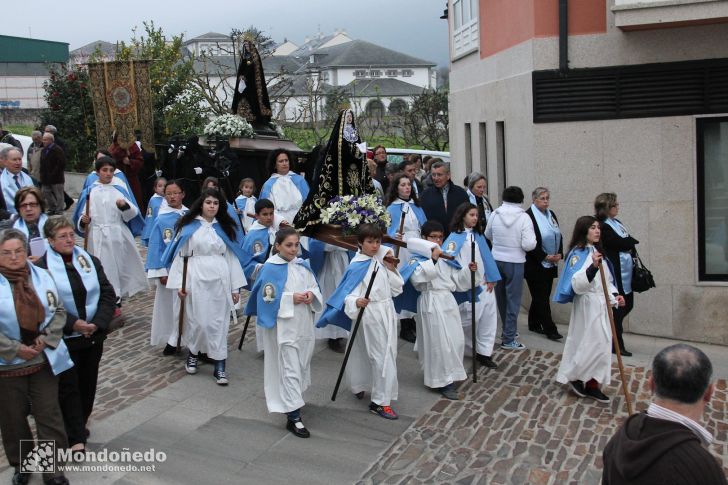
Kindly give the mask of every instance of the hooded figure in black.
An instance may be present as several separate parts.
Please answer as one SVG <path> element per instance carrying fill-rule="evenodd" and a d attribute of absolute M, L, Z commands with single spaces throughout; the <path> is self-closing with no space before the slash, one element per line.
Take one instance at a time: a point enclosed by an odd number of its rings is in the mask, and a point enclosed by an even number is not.
<path fill-rule="evenodd" d="M 261 59 L 255 46 L 250 40 L 244 40 L 237 73 L 237 77 L 232 106 L 232 113 L 241 116 L 254 125 L 267 125 L 271 120 L 272 114 Z"/>
<path fill-rule="evenodd" d="M 361 142 L 355 124 L 352 111 L 347 109 L 340 112 L 323 155 L 317 160 L 310 192 L 294 220 L 294 226 L 300 230 L 307 230 L 320 223 L 321 211 L 334 196 L 353 195 L 357 196 L 376 193 L 366 165 L 366 154 L 361 152 L 358 146 Z"/>

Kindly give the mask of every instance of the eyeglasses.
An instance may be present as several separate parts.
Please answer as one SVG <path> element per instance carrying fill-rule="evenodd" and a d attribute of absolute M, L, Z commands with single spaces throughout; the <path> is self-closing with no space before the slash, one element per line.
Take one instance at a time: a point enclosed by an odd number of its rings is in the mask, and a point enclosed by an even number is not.
<path fill-rule="evenodd" d="M 12 258 L 13 256 L 18 257 L 20 257 L 26 253 L 26 252 L 25 248 L 20 248 L 13 251 L 0 251 L 0 257 L 7 258 Z"/>
<path fill-rule="evenodd" d="M 72 231 L 68 233 L 64 233 L 58 234 L 51 239 L 55 240 L 69 240 L 74 239 L 74 235 Z"/>
<path fill-rule="evenodd" d="M 20 209 L 31 208 L 37 208 L 41 205 L 38 203 L 22 203 L 24 204 L 20 204 L 19 207 Z"/>

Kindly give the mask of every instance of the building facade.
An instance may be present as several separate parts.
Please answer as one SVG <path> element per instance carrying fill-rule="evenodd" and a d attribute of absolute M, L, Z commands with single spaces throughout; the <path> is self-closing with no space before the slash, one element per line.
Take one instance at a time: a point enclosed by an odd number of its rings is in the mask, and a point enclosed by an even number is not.
<path fill-rule="evenodd" d="M 625 327 L 631 332 L 728 345 L 728 322 L 723 314 L 728 301 L 728 58 L 728 1 L 714 0 L 449 0 L 450 53 L 450 133 L 454 180 L 475 169 L 488 175 L 488 187 L 494 201 L 506 185 L 520 185 L 527 194 L 537 185 L 551 188 L 551 202 L 568 242 L 576 217 L 593 213 L 593 199 L 601 192 L 617 192 L 621 219 L 639 242 L 639 254 L 655 276 L 657 287 L 636 296 L 635 307 Z M 555 304 L 558 319 L 567 322 L 569 308 Z"/>

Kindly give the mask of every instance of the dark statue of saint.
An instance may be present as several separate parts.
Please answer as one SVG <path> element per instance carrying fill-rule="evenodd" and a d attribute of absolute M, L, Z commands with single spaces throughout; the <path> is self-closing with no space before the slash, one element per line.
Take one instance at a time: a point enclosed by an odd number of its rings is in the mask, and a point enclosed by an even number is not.
<path fill-rule="evenodd" d="M 297 229 L 310 233 L 315 226 L 320 224 L 321 211 L 334 196 L 354 195 L 358 196 L 376 193 L 366 163 L 366 153 L 361 152 L 359 146 L 361 141 L 357 131 L 352 111 L 347 109 L 340 112 L 323 154 L 316 162 L 310 193 L 293 221 Z"/>
<path fill-rule="evenodd" d="M 256 47 L 250 40 L 244 40 L 237 73 L 237 77 L 232 106 L 232 113 L 243 117 L 255 127 L 267 126 L 271 122 L 272 113 L 265 80 L 262 62 Z"/>

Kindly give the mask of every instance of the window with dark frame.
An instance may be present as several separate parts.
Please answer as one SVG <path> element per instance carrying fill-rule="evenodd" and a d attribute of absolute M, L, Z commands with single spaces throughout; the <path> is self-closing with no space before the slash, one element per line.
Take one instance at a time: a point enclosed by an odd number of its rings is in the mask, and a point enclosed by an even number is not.
<path fill-rule="evenodd" d="M 696 119 L 697 133 L 697 158 L 698 240 L 698 265 L 700 281 L 728 281 L 728 117 L 717 117 L 713 118 L 700 118 Z"/>

